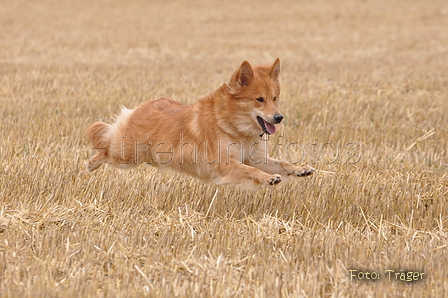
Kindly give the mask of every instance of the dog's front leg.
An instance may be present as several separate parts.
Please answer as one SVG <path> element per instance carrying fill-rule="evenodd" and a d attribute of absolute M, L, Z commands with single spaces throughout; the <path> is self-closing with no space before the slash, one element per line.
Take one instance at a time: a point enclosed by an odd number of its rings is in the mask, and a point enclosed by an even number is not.
<path fill-rule="evenodd" d="M 257 163 L 249 161 L 248 160 L 246 164 L 257 168 L 264 172 L 273 174 L 274 173 L 280 174 L 282 177 L 291 176 L 302 177 L 311 175 L 315 172 L 314 168 L 308 165 L 302 166 L 296 166 L 289 163 L 285 161 L 278 160 L 268 157 L 265 159 Z"/>
<path fill-rule="evenodd" d="M 281 175 L 278 173 L 267 173 L 257 168 L 241 163 L 237 161 L 230 161 L 229 163 L 223 164 L 219 164 L 215 165 L 215 171 L 217 175 L 213 179 L 215 183 L 220 184 L 236 184 L 248 188 L 256 188 L 262 185 L 273 185 L 278 184 L 281 180 Z"/>

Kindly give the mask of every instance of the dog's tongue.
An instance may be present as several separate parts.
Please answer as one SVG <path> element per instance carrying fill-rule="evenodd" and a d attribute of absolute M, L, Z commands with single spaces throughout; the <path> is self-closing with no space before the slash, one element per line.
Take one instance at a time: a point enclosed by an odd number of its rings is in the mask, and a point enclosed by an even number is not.
<path fill-rule="evenodd" d="M 276 132 L 276 128 L 275 125 L 274 125 L 263 120 L 266 128 L 267 130 L 270 134 L 274 134 Z"/>

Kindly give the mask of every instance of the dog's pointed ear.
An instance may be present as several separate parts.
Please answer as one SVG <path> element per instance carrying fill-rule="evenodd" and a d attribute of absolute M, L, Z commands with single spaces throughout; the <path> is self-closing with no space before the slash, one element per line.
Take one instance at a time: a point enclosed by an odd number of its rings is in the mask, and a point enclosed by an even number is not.
<path fill-rule="evenodd" d="M 273 81 L 274 81 L 278 80 L 280 73 L 280 62 L 279 58 L 277 58 L 274 63 L 271 69 L 270 76 Z"/>
<path fill-rule="evenodd" d="M 240 86 L 247 86 L 252 82 L 254 75 L 254 73 L 252 67 L 248 61 L 244 61 L 241 65 L 239 70 L 238 72 L 237 81 Z"/>

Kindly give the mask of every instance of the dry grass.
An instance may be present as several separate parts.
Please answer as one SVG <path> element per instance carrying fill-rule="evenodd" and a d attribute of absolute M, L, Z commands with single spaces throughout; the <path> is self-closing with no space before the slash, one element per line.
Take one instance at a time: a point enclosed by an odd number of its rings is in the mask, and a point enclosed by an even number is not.
<path fill-rule="evenodd" d="M 442 297 L 448 293 L 447 210 L 448 186 L 448 10 L 445 1 L 244 1 L 238 4 L 232 1 L 39 1 L 4 1 L 0 6 L 0 248 L 0 297 L 134 297 L 139 296 L 226 297 Z M 92 153 L 83 135 L 88 124 L 98 120 L 110 121 L 121 105 L 132 107 L 145 99 L 166 96 L 189 104 L 218 87 L 244 59 L 257 63 L 272 63 L 276 57 L 282 58 L 282 110 L 286 117 L 280 145 L 272 142 L 272 156 L 312 163 L 320 171 L 313 177 L 251 193 L 228 186 L 207 185 L 179 174 L 160 173 L 146 166 L 127 172 L 105 167 L 92 174 L 85 172 L 85 162 Z M 425 272 L 423 280 L 414 282 L 387 281 L 385 270 Z M 350 280 L 350 269 L 380 272 L 380 281 Z M 287 150 L 285 144 L 298 142 Z"/>

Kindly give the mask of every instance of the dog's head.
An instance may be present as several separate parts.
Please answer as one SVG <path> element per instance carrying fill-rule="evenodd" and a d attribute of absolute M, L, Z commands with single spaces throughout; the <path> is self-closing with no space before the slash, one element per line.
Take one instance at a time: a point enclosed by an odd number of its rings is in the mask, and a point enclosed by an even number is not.
<path fill-rule="evenodd" d="M 239 132 L 251 135 L 273 134 L 277 131 L 275 125 L 281 122 L 283 117 L 278 110 L 280 91 L 279 77 L 280 71 L 280 61 L 277 57 L 273 65 L 252 67 L 249 62 L 244 61 L 239 68 L 233 75 L 228 85 L 230 88 L 230 102 L 228 102 L 228 106 L 234 115 L 234 124 Z"/>

